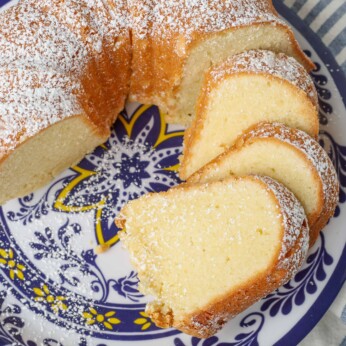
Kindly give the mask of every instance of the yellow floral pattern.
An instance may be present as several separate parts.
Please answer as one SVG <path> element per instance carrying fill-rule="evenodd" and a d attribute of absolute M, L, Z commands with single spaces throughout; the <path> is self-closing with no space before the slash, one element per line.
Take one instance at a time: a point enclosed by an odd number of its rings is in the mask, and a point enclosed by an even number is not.
<path fill-rule="evenodd" d="M 42 289 L 37 287 L 33 288 L 33 290 L 36 296 L 34 301 L 43 302 L 47 302 L 51 307 L 53 311 L 53 312 L 57 314 L 60 310 L 66 310 L 68 309 L 67 305 L 62 301 L 66 300 L 66 298 L 62 296 L 56 296 L 52 295 L 47 285 L 45 283 L 42 287 Z"/>
<path fill-rule="evenodd" d="M 86 320 L 86 324 L 91 325 L 95 324 L 100 324 L 104 326 L 106 328 L 110 330 L 113 330 L 114 325 L 121 323 L 121 322 L 118 318 L 114 317 L 116 313 L 115 311 L 110 311 L 104 314 L 102 314 L 98 313 L 96 309 L 89 307 L 89 312 L 87 311 L 83 312 L 83 316 Z"/>
<path fill-rule="evenodd" d="M 9 273 L 11 280 L 14 280 L 16 277 L 21 280 L 24 280 L 24 273 L 23 273 L 26 269 L 24 265 L 20 264 L 15 258 L 13 250 L 10 248 L 7 250 L 1 248 L 0 251 L 0 264 L 7 267 L 9 269 Z"/>
<path fill-rule="evenodd" d="M 77 165 L 68 170 L 57 179 L 41 194 L 32 194 L 18 200 L 17 204 L 3 210 L 5 231 L 0 248 L 0 268 L 6 280 L 11 281 L 19 289 L 15 292 L 26 307 L 39 316 L 44 316 L 48 322 L 69 330 L 82 331 L 97 338 L 121 341 L 126 340 L 130 344 L 135 340 L 159 338 L 168 332 L 157 328 L 144 311 L 144 297 L 137 289 L 138 280 L 137 275 L 129 266 L 113 273 L 107 270 L 107 261 L 100 260 L 98 247 L 109 248 L 119 242 L 118 229 L 115 225 L 114 218 L 128 201 L 148 192 L 166 190 L 180 182 L 176 173 L 182 149 L 183 131 L 181 127 L 168 125 L 164 122 L 164 116 L 156 106 L 136 106 L 136 110 L 131 106 L 120 115 L 106 143 L 96 148 L 94 152 L 89 154 Z M 17 226 L 29 227 L 29 234 L 17 244 L 16 240 L 6 236 L 15 228 L 15 236 L 19 238 L 23 236 L 22 228 L 17 230 Z M 73 247 L 78 242 L 88 241 L 81 247 Z M 24 250 L 31 255 L 26 257 Z M 82 288 L 88 287 L 88 293 Z M 94 238 L 89 232 L 94 231 Z M 20 248 L 25 242 L 25 249 Z M 89 292 L 95 293 L 91 298 Z"/>
<path fill-rule="evenodd" d="M 139 195 L 143 192 L 149 192 L 158 184 L 169 187 L 176 183 L 177 178 L 174 174 L 178 167 L 178 158 L 181 153 L 180 141 L 182 141 L 183 130 L 169 131 L 165 119 L 165 115 L 152 105 L 141 105 L 130 118 L 126 113 L 118 115 L 114 136 L 111 136 L 106 144 L 100 147 L 76 166 L 72 168 L 76 175 L 60 192 L 54 204 L 54 208 L 66 213 L 95 212 L 95 236 L 99 245 L 114 246 L 119 240 L 116 227 L 106 221 L 110 216 L 121 208 L 131 196 Z M 95 168 L 100 166 L 101 161 L 102 171 Z M 139 122 L 147 125 L 138 126 Z M 119 181 L 123 183 L 114 183 Z"/>
<path fill-rule="evenodd" d="M 141 325 L 141 330 L 146 330 L 150 327 L 152 323 L 148 316 L 145 312 L 140 312 L 139 314 L 143 317 L 138 318 L 134 320 L 134 323 L 138 325 Z"/>

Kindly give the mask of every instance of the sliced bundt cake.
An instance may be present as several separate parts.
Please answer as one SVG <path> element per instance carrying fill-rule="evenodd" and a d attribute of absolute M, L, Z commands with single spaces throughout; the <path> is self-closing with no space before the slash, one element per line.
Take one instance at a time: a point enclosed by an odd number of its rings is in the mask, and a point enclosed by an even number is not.
<path fill-rule="evenodd" d="M 317 137 L 319 128 L 318 115 L 317 94 L 312 80 L 302 66 L 293 59 L 283 54 L 276 54 L 269 51 L 250 51 L 235 56 L 212 68 L 207 72 L 201 92 L 196 107 L 196 116 L 191 126 L 186 132 L 184 142 L 184 151 L 181 163 L 180 175 L 182 179 L 186 179 L 193 173 L 232 145 L 238 136 L 249 127 L 261 121 L 276 121 L 287 124 L 289 126 L 303 130 L 313 137 Z"/>
<path fill-rule="evenodd" d="M 303 131 L 289 128 L 281 124 L 262 123 L 251 128 L 238 138 L 234 146 L 203 167 L 188 179 L 190 184 L 221 180 L 231 175 L 241 176 L 251 174 L 256 174 L 269 176 L 283 184 L 292 191 L 304 207 L 310 225 L 310 246 L 314 243 L 319 233 L 333 214 L 338 202 L 339 189 L 337 175 L 332 163 L 327 154 L 320 145 Z"/>
<path fill-rule="evenodd" d="M 300 49 L 290 29 L 277 15 L 270 0 L 249 0 L 203 1 L 198 3 L 173 0 L 168 2 L 153 0 L 87 0 L 83 1 L 67 0 L 23 0 L 0 14 L 0 67 L 5 75 L 15 71 L 13 76 L 6 76 L 5 82 L 17 80 L 18 75 L 32 74 L 38 81 L 33 83 L 27 96 L 14 95 L 16 89 L 1 92 L 5 100 L 0 109 L 0 139 L 7 144 L 6 132 L 9 126 L 8 115 L 12 112 L 10 99 L 15 99 L 17 109 L 30 111 L 34 116 L 23 116 L 18 134 L 12 133 L 16 137 L 11 148 L 16 151 L 20 139 L 20 146 L 23 151 L 27 139 L 40 140 L 41 132 L 31 132 L 29 137 L 22 136 L 29 133 L 25 128 L 46 130 L 52 135 L 55 131 L 47 128 L 53 124 L 64 127 L 58 123 L 68 117 L 79 117 L 84 111 L 87 116 L 80 124 L 84 129 L 84 120 L 98 128 L 92 134 L 108 132 L 118 113 L 123 109 L 126 98 L 130 94 L 134 100 L 158 104 L 170 112 L 170 119 L 176 122 L 187 122 L 186 113 L 192 113 L 205 69 L 233 54 L 251 48 L 267 48 L 277 52 L 282 51 L 297 58 L 309 70 L 314 66 Z M 48 86 L 57 84 L 60 77 L 63 84 L 76 85 L 76 93 L 68 96 L 64 91 L 50 104 L 48 100 Z M 34 92 L 41 93 L 46 100 L 40 126 L 33 127 L 25 122 L 36 117 L 40 110 L 27 102 L 38 99 Z M 80 153 L 91 149 L 90 143 L 94 143 L 94 137 L 78 131 L 77 125 L 75 138 L 84 136 L 85 150 L 80 151 L 82 145 L 77 146 L 73 156 L 81 158 Z M 12 153 L 6 145 L 0 149 L 2 166 Z M 67 160 L 63 166 L 58 154 L 49 160 L 56 163 L 54 167 L 67 168 L 72 160 Z M 72 114 L 69 102 L 73 99 L 77 109 L 82 108 L 82 113 Z M 56 169 L 41 173 L 45 175 L 56 175 L 60 170 Z M 55 147 L 60 137 L 52 137 L 51 147 Z M 66 108 L 68 112 L 56 118 L 56 114 Z M 15 170 L 19 176 L 24 176 L 27 172 Z M 46 159 L 38 150 L 34 155 Z M 16 190 L 19 198 L 25 191 Z M 46 87 L 41 81 L 50 80 Z M 39 187 L 30 181 L 31 188 Z M 71 154 L 74 149 L 70 147 L 67 153 Z M 17 168 L 23 167 L 19 162 Z"/>
<path fill-rule="evenodd" d="M 155 296 L 155 300 L 149 303 L 146 310 L 153 321 L 160 327 L 175 327 L 189 334 L 205 338 L 215 333 L 230 318 L 234 316 L 290 279 L 300 266 L 306 255 L 309 239 L 309 233 L 305 214 L 301 205 L 291 192 L 282 185 L 268 177 L 251 176 L 240 178 L 230 177 L 222 181 L 205 184 L 183 185 L 167 192 L 149 194 L 131 202 L 123 208 L 116 222 L 118 226 L 125 230 L 120 233 L 120 237 L 125 247 L 130 253 L 131 260 L 138 273 L 141 292 Z"/>

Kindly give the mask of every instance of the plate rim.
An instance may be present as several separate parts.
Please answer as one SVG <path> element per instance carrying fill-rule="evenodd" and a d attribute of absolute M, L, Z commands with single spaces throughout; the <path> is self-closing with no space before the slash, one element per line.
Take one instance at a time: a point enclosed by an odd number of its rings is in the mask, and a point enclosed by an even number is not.
<path fill-rule="evenodd" d="M 313 304 L 299 320 L 295 324 L 290 330 L 274 343 L 274 345 L 295 345 L 304 339 L 319 322 L 330 307 L 346 281 L 346 268 L 344 264 L 346 261 L 346 246 L 345 244 L 338 262 L 331 276 Z M 346 86 L 346 77 L 342 69 L 336 61 L 329 48 L 324 44 L 319 36 L 289 7 L 285 5 L 283 0 L 273 0 L 274 6 L 278 13 L 282 15 L 292 26 L 302 33 L 312 47 L 317 53 L 324 65 L 329 65 L 328 70 L 336 86 L 346 110 L 346 89 L 343 88 Z M 0 7 L 7 5 L 12 0 L 0 0 Z"/>
<path fill-rule="evenodd" d="M 302 341 L 312 330 L 318 323 L 331 306 L 346 281 L 346 268 L 344 264 L 346 261 L 346 245 L 344 245 L 343 251 L 333 272 L 327 283 L 311 307 L 307 311 L 288 332 L 275 343 L 274 346 L 296 344 Z M 342 99 L 343 103 L 346 109 L 346 91 L 341 87 L 346 85 L 346 78 L 341 67 L 337 63 L 329 48 L 325 45 L 317 34 L 291 9 L 286 6 L 283 1 L 274 0 L 274 6 L 280 15 L 283 15 L 285 19 L 303 35 L 318 54 L 319 58 L 325 65 L 329 65 L 328 70 L 333 80 Z M 322 50 L 324 54 L 321 54 Z"/>

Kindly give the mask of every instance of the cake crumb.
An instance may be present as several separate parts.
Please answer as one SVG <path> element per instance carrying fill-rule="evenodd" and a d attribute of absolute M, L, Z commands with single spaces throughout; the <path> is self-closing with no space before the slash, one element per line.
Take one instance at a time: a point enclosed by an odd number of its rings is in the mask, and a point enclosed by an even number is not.
<path fill-rule="evenodd" d="M 94 252 L 94 253 L 98 255 L 103 253 L 110 249 L 110 246 L 108 244 L 104 243 L 105 244 L 100 244 L 95 247 Z"/>

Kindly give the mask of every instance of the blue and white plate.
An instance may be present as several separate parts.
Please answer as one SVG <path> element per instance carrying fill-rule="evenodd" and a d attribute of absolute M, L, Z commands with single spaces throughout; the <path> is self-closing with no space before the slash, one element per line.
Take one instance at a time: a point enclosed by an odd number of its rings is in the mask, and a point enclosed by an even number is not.
<path fill-rule="evenodd" d="M 271 345 L 295 345 L 313 328 L 331 304 L 345 280 L 346 236 L 343 225 L 346 221 L 345 199 L 346 176 L 346 104 L 346 80 L 329 51 L 324 47 L 319 38 L 296 17 L 294 13 L 278 2 L 278 10 L 295 28 L 298 39 L 317 67 L 313 75 L 319 95 L 321 109 L 320 118 L 321 126 L 320 141 L 334 162 L 341 182 L 340 202 L 335 214 L 310 252 L 306 262 L 294 279 L 229 322 L 219 334 L 206 340 L 193 338 L 174 329 L 158 329 L 144 313 L 146 298 L 137 291 L 137 273 L 131 268 L 127 254 L 121 247 L 113 219 L 124 203 L 147 192 L 165 190 L 178 183 L 176 168 L 182 149 L 183 128 L 167 125 L 157 107 L 134 104 L 128 105 L 115 124 L 110 139 L 74 167 L 66 171 L 45 188 L 23 198 L 10 201 L 0 209 L 0 345 L 53 346 L 86 345 L 201 346 Z M 101 254 L 96 254 L 95 247 L 106 243 L 112 248 Z"/>

